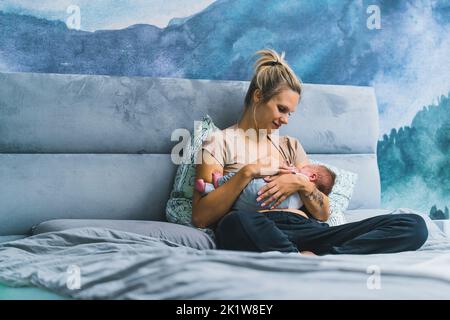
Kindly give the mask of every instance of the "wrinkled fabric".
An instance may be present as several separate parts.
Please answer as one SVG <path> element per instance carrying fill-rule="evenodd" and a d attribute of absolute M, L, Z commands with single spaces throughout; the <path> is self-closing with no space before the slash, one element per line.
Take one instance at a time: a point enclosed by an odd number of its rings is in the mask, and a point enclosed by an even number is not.
<path fill-rule="evenodd" d="M 199 250 L 183 246 L 167 241 L 126 232 L 100 228 L 77 228 L 64 231 L 50 232 L 37 235 L 28 238 L 0 244 L 0 281 L 11 286 L 35 286 L 45 288 L 62 295 L 79 299 L 411 299 L 415 298 L 426 299 L 450 298 L 450 241 L 442 234 L 434 234 L 419 251 L 390 254 L 309 257 L 293 253 L 268 252 L 260 253 L 214 250 Z M 380 273 L 381 290 L 369 290 L 368 283 L 376 270 Z M 73 268 L 79 269 L 80 289 L 74 288 L 71 280 Z"/>

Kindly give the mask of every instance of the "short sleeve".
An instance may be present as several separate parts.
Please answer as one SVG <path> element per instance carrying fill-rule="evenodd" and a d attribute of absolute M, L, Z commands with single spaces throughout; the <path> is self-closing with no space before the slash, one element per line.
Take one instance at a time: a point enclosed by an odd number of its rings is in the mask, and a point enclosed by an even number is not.
<path fill-rule="evenodd" d="M 294 165 L 301 163 L 308 162 L 308 158 L 305 151 L 302 146 L 298 139 L 290 137 L 293 154 L 293 161 Z"/>
<path fill-rule="evenodd" d="M 223 140 L 223 135 L 221 131 L 217 131 L 212 133 L 203 141 L 202 146 L 202 151 L 205 150 L 222 166 L 224 166 L 226 157 L 225 156 L 225 148 Z M 205 163 L 209 163 L 208 156 L 203 153 Z"/>

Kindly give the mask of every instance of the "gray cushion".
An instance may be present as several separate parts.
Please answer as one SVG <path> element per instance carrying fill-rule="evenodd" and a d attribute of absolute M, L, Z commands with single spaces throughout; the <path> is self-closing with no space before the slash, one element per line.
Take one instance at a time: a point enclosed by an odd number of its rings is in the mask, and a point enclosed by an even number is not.
<path fill-rule="evenodd" d="M 65 230 L 73 228 L 88 227 L 100 227 L 124 231 L 157 238 L 164 239 L 186 246 L 198 249 L 216 249 L 215 241 L 205 233 L 194 228 L 165 222 L 153 221 L 127 220 L 86 219 L 56 219 L 43 222 L 33 227 L 32 230 L 32 235 L 48 232 Z"/>
<path fill-rule="evenodd" d="M 0 235 L 17 234 L 26 234 L 33 225 L 45 221 L 55 219 L 101 219 L 165 221 L 165 208 L 173 183 L 176 167 L 171 161 L 170 155 L 158 154 L 0 154 L 0 180 L 6 183 L 0 183 Z"/>
<path fill-rule="evenodd" d="M 169 153 L 176 142 L 170 140 L 174 129 L 181 128 L 192 129 L 195 120 L 199 120 L 206 114 L 210 115 L 218 127 L 224 128 L 235 123 L 243 111 L 243 100 L 250 81 L 227 81 L 140 77 L 119 77 L 96 75 L 78 75 L 35 73 L 0 73 L 0 127 L 2 131 L 0 138 L 0 151 L 7 153 L 32 153 L 36 152 L 51 153 Z M 307 153 L 375 153 L 378 137 L 378 115 L 374 89 L 369 87 L 355 86 L 304 84 L 301 102 L 297 110 L 290 119 L 290 125 L 282 127 L 280 133 L 290 135 L 299 139 Z"/>

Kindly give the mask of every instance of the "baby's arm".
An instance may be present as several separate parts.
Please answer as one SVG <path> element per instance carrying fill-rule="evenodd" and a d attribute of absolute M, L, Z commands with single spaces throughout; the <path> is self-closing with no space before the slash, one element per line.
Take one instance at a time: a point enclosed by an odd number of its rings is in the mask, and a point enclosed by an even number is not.
<path fill-rule="evenodd" d="M 222 185 L 226 182 L 231 179 L 231 177 L 235 175 L 236 174 L 232 172 L 222 176 L 220 176 L 216 178 L 213 173 L 213 181 L 216 186 L 216 188 Z"/>

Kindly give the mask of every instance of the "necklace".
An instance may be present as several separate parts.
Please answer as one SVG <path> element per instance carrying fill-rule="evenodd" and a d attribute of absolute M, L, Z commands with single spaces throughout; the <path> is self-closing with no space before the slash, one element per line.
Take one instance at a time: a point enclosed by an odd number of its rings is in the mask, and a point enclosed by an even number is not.
<path fill-rule="evenodd" d="M 286 164 L 291 165 L 291 163 L 289 161 L 287 156 L 283 150 L 278 146 L 275 143 L 270 137 L 268 133 L 265 136 L 278 151 L 281 155 L 284 160 L 285 160 Z M 240 121 L 238 120 L 235 125 L 236 128 L 239 129 L 239 123 Z"/>
<path fill-rule="evenodd" d="M 272 140 L 269 135 L 268 133 L 267 135 L 266 135 L 268 139 L 277 150 L 279 151 L 286 163 L 287 164 L 290 166 L 291 165 L 289 161 L 288 162 L 288 158 L 283 150 L 276 145 Z"/>

